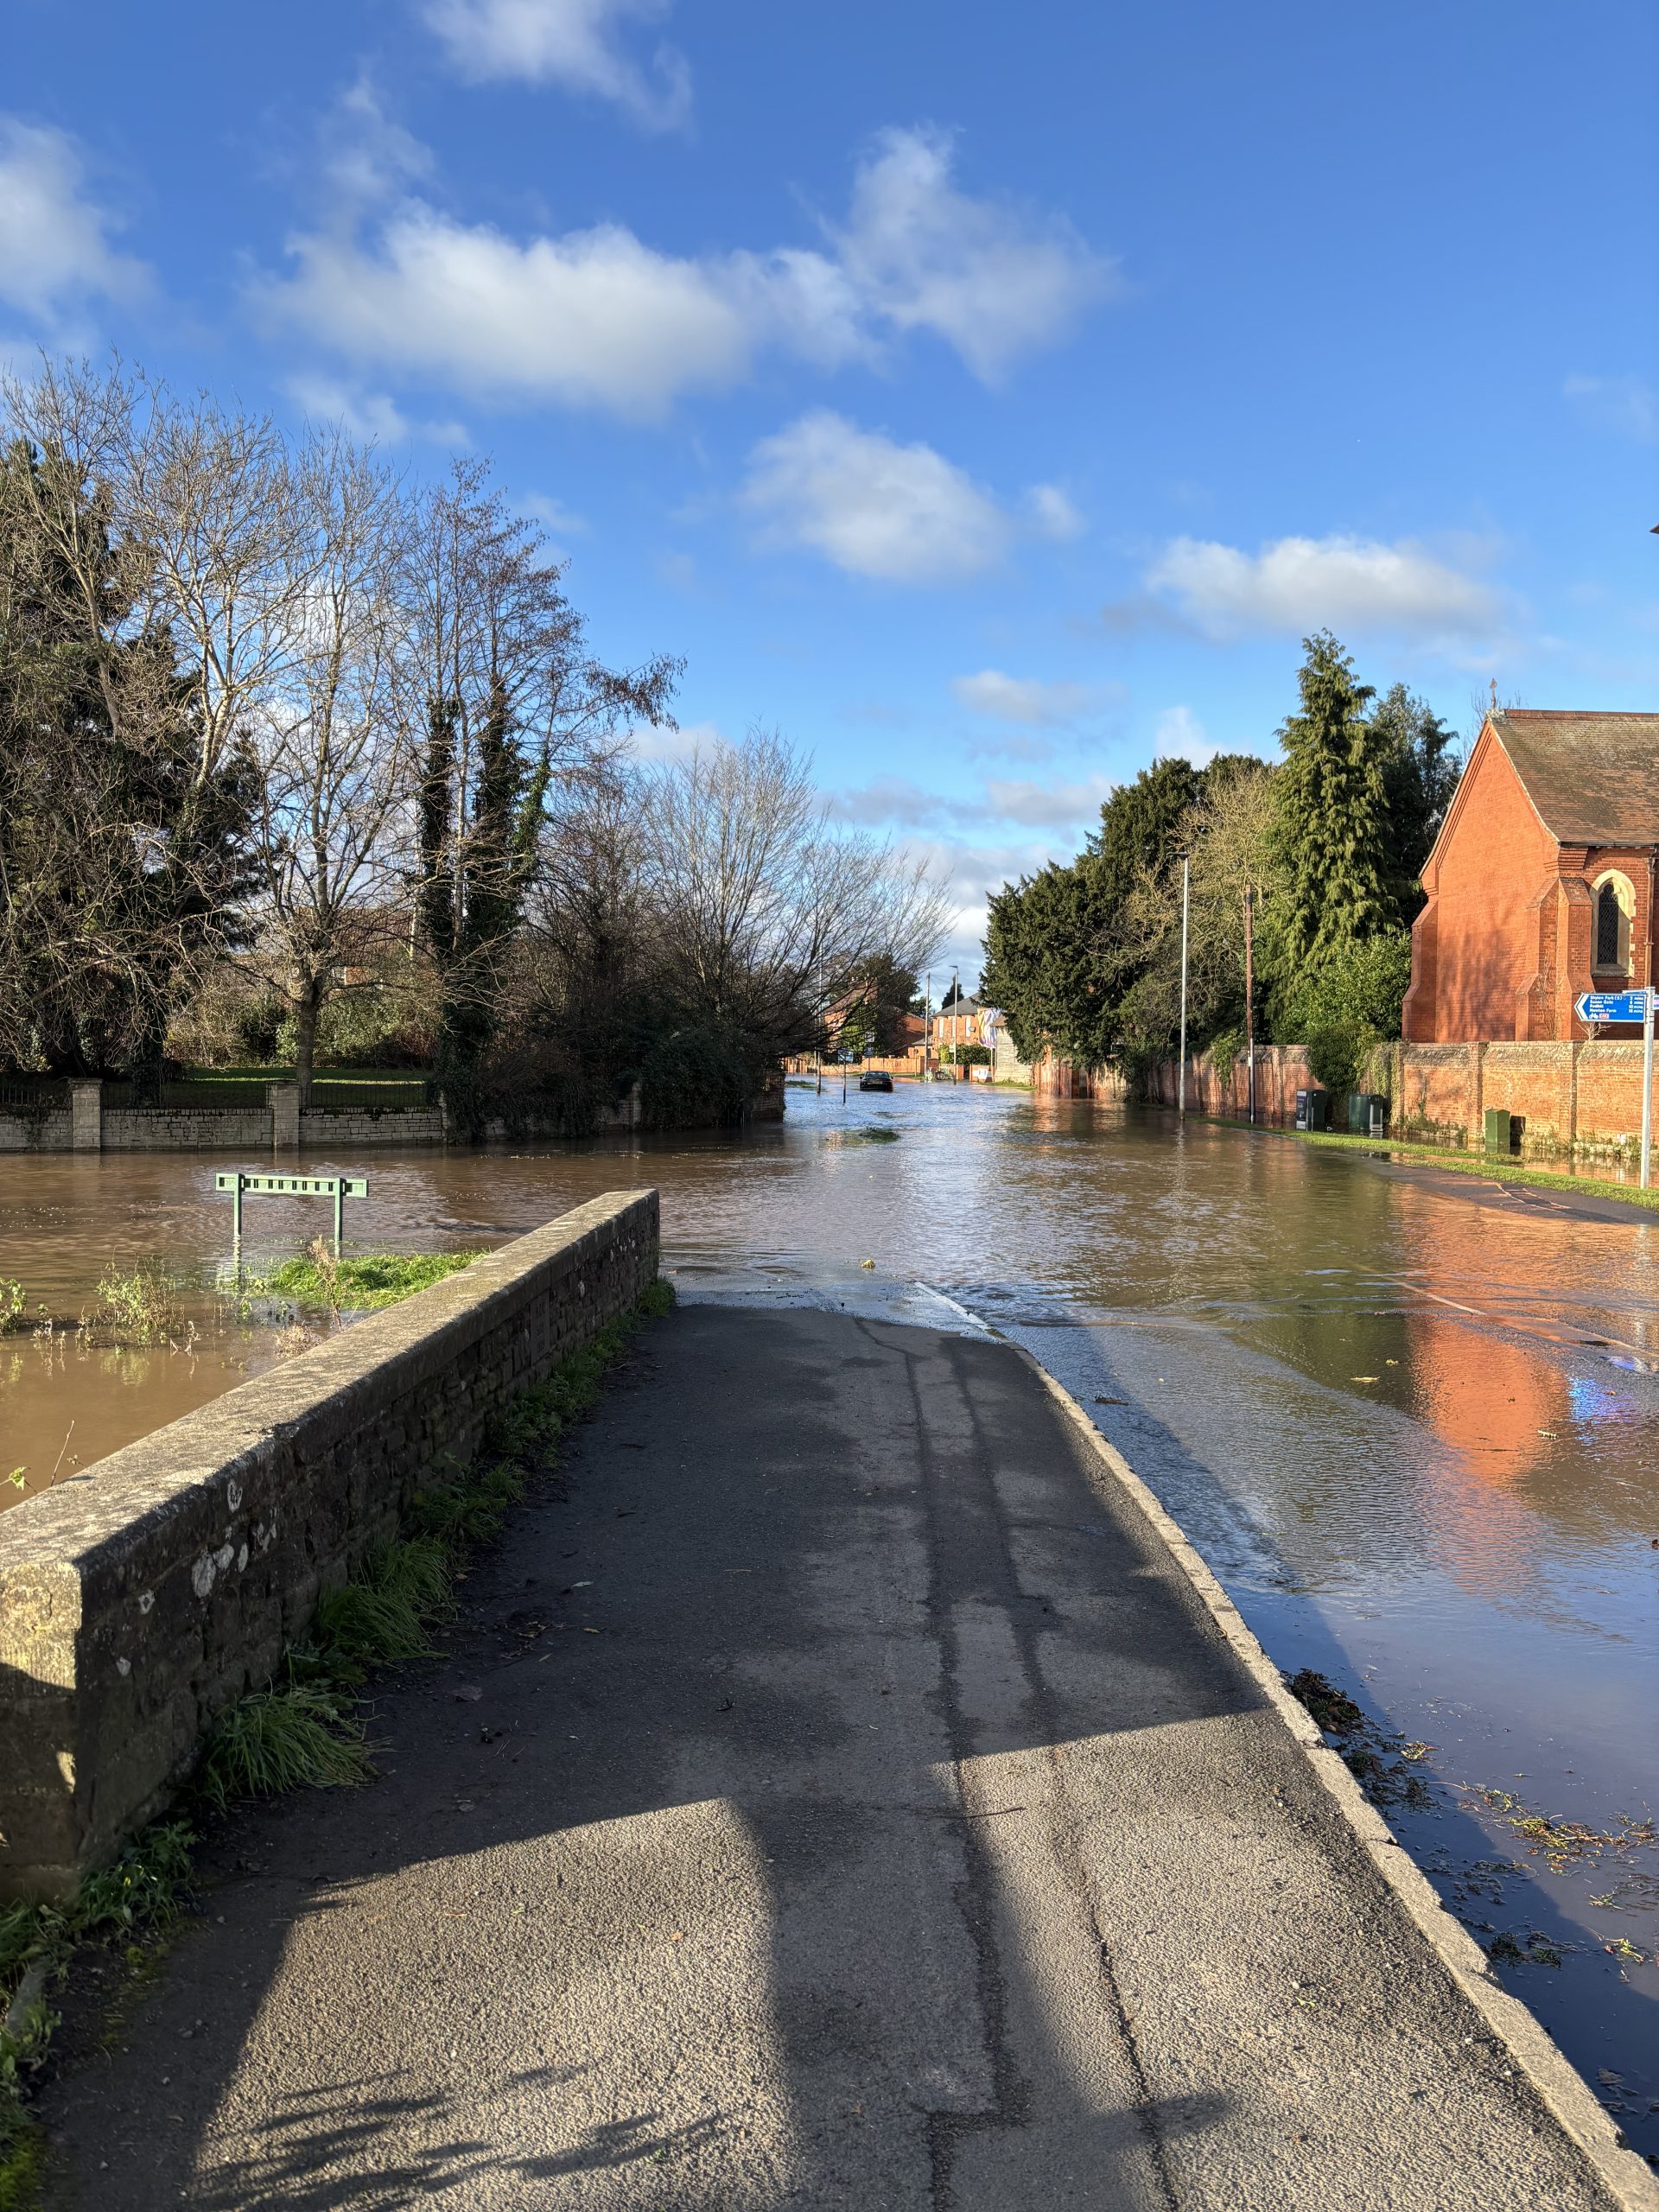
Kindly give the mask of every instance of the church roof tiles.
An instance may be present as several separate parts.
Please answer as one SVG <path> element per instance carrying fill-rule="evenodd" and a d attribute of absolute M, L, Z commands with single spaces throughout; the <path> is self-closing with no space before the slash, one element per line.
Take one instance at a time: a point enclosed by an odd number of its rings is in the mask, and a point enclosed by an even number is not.
<path fill-rule="evenodd" d="M 1659 714 L 1509 709 L 1495 710 L 1487 719 L 1546 827 L 1560 845 L 1659 846 Z"/>

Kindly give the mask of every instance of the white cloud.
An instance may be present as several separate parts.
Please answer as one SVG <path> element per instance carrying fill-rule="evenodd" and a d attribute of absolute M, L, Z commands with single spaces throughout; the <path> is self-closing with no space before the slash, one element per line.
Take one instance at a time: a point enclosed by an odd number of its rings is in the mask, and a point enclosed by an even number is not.
<path fill-rule="evenodd" d="M 1159 717 L 1154 731 L 1154 760 L 1185 759 L 1196 767 L 1206 764 L 1217 750 L 1191 709 L 1182 703 L 1166 709 Z"/>
<path fill-rule="evenodd" d="M 836 414 L 822 410 L 807 415 L 756 446 L 741 498 L 773 542 L 808 545 L 848 572 L 892 583 L 924 584 L 960 582 L 994 566 L 1004 556 L 1012 535 L 1010 518 L 992 496 L 925 443 L 901 445 L 881 435 L 861 430 Z"/>
<path fill-rule="evenodd" d="M 589 527 L 587 518 L 568 508 L 557 499 L 540 493 L 532 493 L 523 495 L 518 502 L 520 512 L 541 524 L 544 527 L 560 534 L 585 534 Z"/>
<path fill-rule="evenodd" d="M 1643 444 L 1659 442 L 1659 389 L 1636 374 L 1604 378 L 1573 373 L 1565 379 L 1564 391 L 1567 397 L 1600 425 Z"/>
<path fill-rule="evenodd" d="M 388 394 L 361 391 L 325 378 L 301 375 L 288 379 L 286 390 L 308 415 L 319 419 L 339 423 L 350 436 L 362 442 L 391 446 L 411 438 L 453 446 L 466 446 L 469 440 L 464 425 L 453 420 L 423 421 L 410 419 Z"/>
<path fill-rule="evenodd" d="M 605 409 L 632 419 L 658 418 L 683 391 L 729 388 L 747 378 L 760 351 L 776 347 L 830 370 L 853 359 L 877 362 L 896 336 L 929 327 L 950 341 L 978 375 L 999 376 L 1018 352 L 1057 340 L 1077 309 L 1103 289 L 1102 265 L 1066 237 L 1021 227 L 1021 219 L 954 190 L 947 143 L 927 132 L 888 132 L 856 174 L 849 227 L 825 230 L 833 251 L 794 246 L 690 257 L 662 254 L 620 224 L 518 239 L 489 225 L 464 223 L 412 193 L 423 151 L 382 117 L 371 90 L 361 85 L 340 105 L 324 163 L 337 189 L 328 225 L 289 239 L 290 274 L 259 283 L 254 295 L 271 320 L 294 325 L 355 363 L 503 397 Z M 1028 527 L 1056 540 L 1077 535 L 1083 521 L 1061 488 L 1043 484 L 1027 493 Z"/>
<path fill-rule="evenodd" d="M 667 0 L 429 0 L 421 13 L 445 47 L 455 73 L 470 82 L 518 80 L 537 85 L 556 83 L 569 89 L 614 101 L 650 127 L 667 128 L 683 121 L 690 105 L 690 77 L 683 57 L 669 47 L 658 47 L 648 72 L 623 47 L 620 35 L 628 21 L 655 22 L 667 12 Z"/>
<path fill-rule="evenodd" d="M 729 386 L 747 371 L 752 338 L 736 304 L 698 263 L 657 254 L 624 228 L 612 226 L 518 244 L 491 227 L 462 226 L 418 203 L 409 203 L 390 221 L 372 253 L 347 238 L 316 233 L 291 242 L 296 270 L 287 282 L 265 283 L 257 294 L 268 313 L 303 327 L 355 360 L 384 364 L 486 393 L 601 408 L 635 420 L 659 418 L 676 395 L 687 388 Z"/>
<path fill-rule="evenodd" d="M 1058 827 L 1090 823 L 1115 787 L 1114 779 L 1097 774 L 1077 783 L 1057 785 L 1027 781 L 989 780 L 986 786 L 985 816 L 988 820 L 1009 822 L 1033 828 Z"/>
<path fill-rule="evenodd" d="M 1179 537 L 1168 545 L 1147 574 L 1147 588 L 1208 637 L 1224 640 L 1254 632 L 1306 632 L 1327 626 L 1338 632 L 1379 630 L 1426 638 L 1489 633 L 1499 620 L 1497 601 L 1489 588 L 1408 539 L 1389 544 L 1342 534 L 1318 539 L 1292 536 L 1266 545 L 1255 556 L 1227 544 Z"/>
<path fill-rule="evenodd" d="M 1052 485 L 1037 485 L 1027 493 L 1026 505 L 1036 534 L 1061 543 L 1081 536 L 1085 527 L 1084 519 L 1063 489 Z"/>
<path fill-rule="evenodd" d="M 860 787 L 831 795 L 828 804 L 836 819 L 868 827 L 893 827 L 908 830 L 931 827 L 958 817 L 959 805 L 898 775 L 883 775 Z"/>
<path fill-rule="evenodd" d="M 0 300 L 40 321 L 48 322 L 94 295 L 130 302 L 149 291 L 153 279 L 146 264 L 115 251 L 108 234 L 120 226 L 120 217 L 89 197 L 83 156 L 76 141 L 61 130 L 0 117 Z"/>
<path fill-rule="evenodd" d="M 1120 696 L 1115 687 L 1093 687 L 1060 680 L 1016 677 L 989 668 L 970 676 L 952 678 L 950 689 L 959 703 L 977 715 L 1029 728 L 1065 724 Z"/>
<path fill-rule="evenodd" d="M 1033 874 L 1051 861 L 1070 861 L 1077 849 L 1071 839 L 982 845 L 950 840 L 910 838 L 904 844 L 907 856 L 928 861 L 937 877 L 949 884 L 957 903 L 945 943 L 932 963 L 935 999 L 941 995 L 953 963 L 960 963 L 964 987 L 970 989 L 979 972 L 990 897 L 1007 884 Z"/>
<path fill-rule="evenodd" d="M 1079 827 L 1090 823 L 1115 786 L 1111 779 L 1097 775 L 1071 784 L 990 779 L 978 799 L 962 799 L 928 791 L 905 777 L 891 773 L 830 797 L 830 810 L 836 818 L 865 826 L 911 831 L 950 827 L 967 829 L 1008 824 L 1033 829 Z"/>
<path fill-rule="evenodd" d="M 318 132 L 317 159 L 332 217 L 335 221 L 393 195 L 430 174 L 435 165 L 429 149 L 402 125 L 386 115 L 372 79 L 365 73 L 345 92 L 322 118 Z"/>
<path fill-rule="evenodd" d="M 640 761 L 652 764 L 687 762 L 697 753 L 730 741 L 716 724 L 706 721 L 681 727 L 641 725 L 634 728 L 629 734 L 629 751 Z"/>
<path fill-rule="evenodd" d="M 1113 289 L 1113 264 L 1097 256 L 1059 219 L 1029 216 L 1010 207 L 961 194 L 951 182 L 952 144 L 949 135 L 919 127 L 884 130 L 856 173 L 848 225 L 833 234 L 840 263 L 860 296 L 898 330 L 928 329 L 947 340 L 982 381 L 999 382 L 1018 357 L 1066 336 L 1081 310 Z"/>

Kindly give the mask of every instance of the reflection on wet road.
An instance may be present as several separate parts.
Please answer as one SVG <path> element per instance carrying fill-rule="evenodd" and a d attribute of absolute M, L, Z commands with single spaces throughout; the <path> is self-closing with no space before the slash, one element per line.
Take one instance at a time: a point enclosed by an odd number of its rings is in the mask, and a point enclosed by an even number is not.
<path fill-rule="evenodd" d="M 307 1166 L 367 1170 L 372 1194 L 352 1222 L 353 1239 L 371 1248 L 454 1248 L 499 1242 L 600 1191 L 655 1182 L 663 1189 L 667 1261 L 686 1294 L 879 1305 L 932 1320 L 949 1313 L 927 1285 L 1029 1347 L 1068 1385 L 1188 1529 L 1281 1665 L 1327 1674 L 1414 1748 L 1434 1804 L 1390 1803 L 1389 1816 L 1488 1945 L 1506 1938 L 1524 1957 L 1504 1972 L 1597 2082 L 1640 2147 L 1659 2149 L 1654 2008 L 1659 1887 L 1638 1824 L 1652 1815 L 1659 1564 L 1659 1223 L 1588 1218 L 1523 1195 L 1228 1129 L 1003 1094 L 905 1087 L 891 1096 L 834 1097 L 792 1088 L 782 1129 L 513 1154 L 308 1156 Z M 0 1171 L 0 1272 L 66 1316 L 84 1306 L 105 1264 L 151 1255 L 208 1274 L 229 1249 L 229 1218 L 211 1178 L 229 1159 L 14 1157 Z M 203 1289 L 194 1351 L 103 1352 L 24 1338 L 0 1339 L 0 1455 L 36 1483 L 184 1410 L 273 1356 L 270 1333 L 227 1327 Z M 248 1220 L 251 1245 L 293 1252 L 322 1224 L 274 1209 Z M 1522 1824 L 1536 1811 L 1585 1830 L 1569 1854 Z"/>

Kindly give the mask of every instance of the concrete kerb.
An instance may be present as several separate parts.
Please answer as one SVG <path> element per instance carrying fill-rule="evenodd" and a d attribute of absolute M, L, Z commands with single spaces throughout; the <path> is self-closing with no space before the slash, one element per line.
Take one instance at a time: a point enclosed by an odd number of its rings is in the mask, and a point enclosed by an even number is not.
<path fill-rule="evenodd" d="M 1390 1890 L 1466 1998 L 1625 2212 L 1659 2212 L 1659 2183 L 1641 2158 L 1627 2147 L 1615 2123 L 1529 2008 L 1499 1984 L 1483 1950 L 1441 1904 L 1434 1890 L 1361 1789 L 1339 1754 L 1327 1745 L 1311 1714 L 1286 1687 L 1278 1669 L 1182 1529 L 1070 1393 L 1023 1347 L 1014 1345 L 1113 1478 L 1150 1522 L 1217 1624 L 1237 1660 L 1301 1747 L 1316 1777 Z"/>

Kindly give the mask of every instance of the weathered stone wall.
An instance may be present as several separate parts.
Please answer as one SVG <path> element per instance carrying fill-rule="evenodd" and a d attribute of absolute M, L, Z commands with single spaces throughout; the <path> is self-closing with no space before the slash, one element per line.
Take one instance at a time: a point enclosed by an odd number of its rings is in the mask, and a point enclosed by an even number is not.
<path fill-rule="evenodd" d="M 420 1146 L 454 1141 L 441 1109 L 301 1109 L 292 1085 L 268 1085 L 268 1103 L 258 1106 L 200 1109 L 99 1107 L 94 1082 L 78 1087 L 92 1096 L 82 1101 L 79 1125 L 67 1107 L 41 1115 L 0 1113 L 0 1151 L 16 1150 L 327 1150 L 338 1147 Z M 521 1141 L 555 1138 L 565 1134 L 555 1121 L 532 1114 L 512 1122 L 499 1118 L 486 1123 L 485 1139 Z M 631 1130 L 639 1126 L 640 1107 L 637 1094 L 599 1109 L 598 1126 L 602 1131 Z M 755 1101 L 754 1119 L 781 1118 L 781 1084 L 767 1088 Z"/>
<path fill-rule="evenodd" d="M 172 1110 L 165 1109 L 106 1109 L 103 1114 L 101 1146 L 107 1150 L 271 1149 L 273 1122 L 268 1107 L 241 1109 Z"/>
<path fill-rule="evenodd" d="M 73 1125 L 70 1109 L 67 1106 L 41 1116 L 0 1113 L 0 1152 L 25 1150 L 67 1151 L 72 1148 Z"/>
<path fill-rule="evenodd" d="M 315 1151 L 346 1145 L 355 1147 L 370 1146 L 441 1144 L 446 1140 L 442 1112 L 394 1109 L 383 1111 L 304 1109 L 299 1116 L 301 1148 Z"/>
<path fill-rule="evenodd" d="M 341 1580 L 371 1545 L 391 1533 L 413 1491 L 479 1448 L 493 1414 L 636 1300 L 658 1272 L 658 1198 L 651 1191 L 602 1197 L 475 1262 L 463 1272 L 343 1333 L 0 1516 L 0 1896 L 62 1894 L 164 1802 L 215 1719 L 243 1693 L 270 1678 L 285 1641 L 305 1631 L 321 1590 Z"/>

